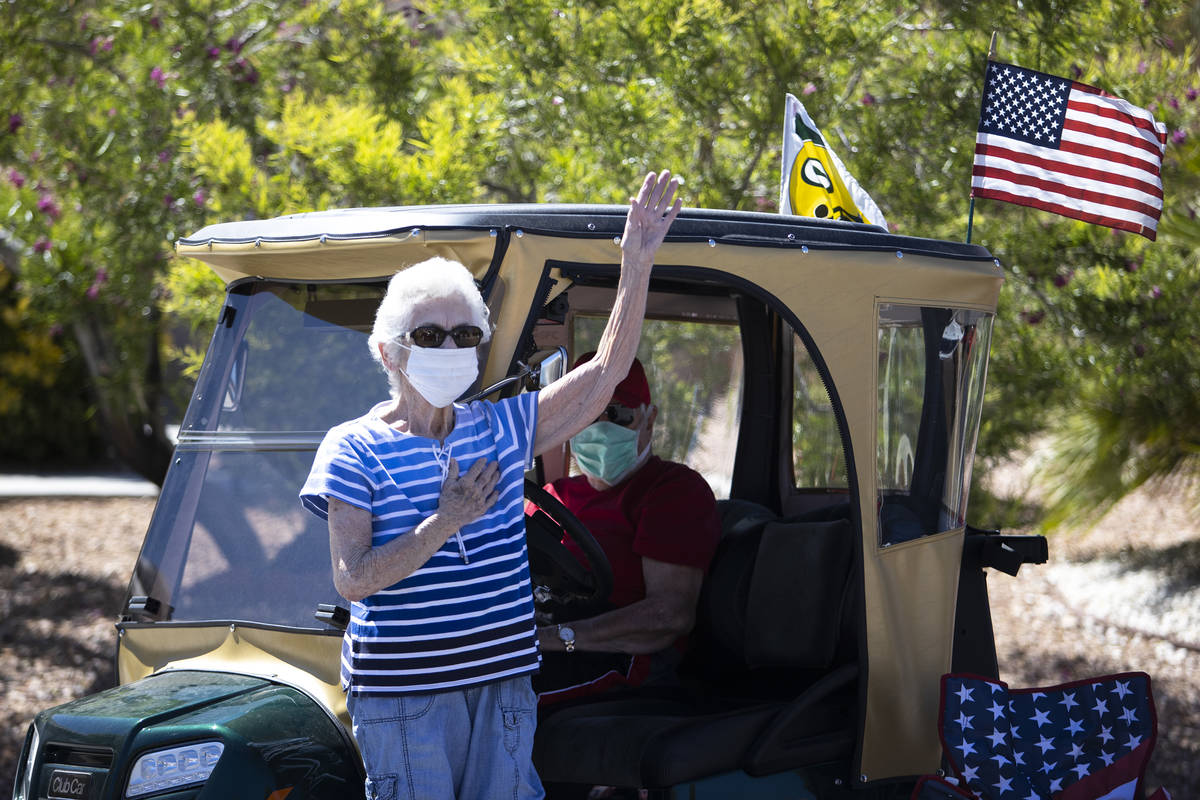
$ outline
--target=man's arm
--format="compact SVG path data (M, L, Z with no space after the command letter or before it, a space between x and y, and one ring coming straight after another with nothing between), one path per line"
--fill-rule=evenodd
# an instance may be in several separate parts
M628 606L603 613L594 617L569 623L575 634L575 646L577 650L634 654L647 654L662 650L690 631L695 623L695 614L704 574L699 568L668 563L642 557L642 567L646 591L645 598ZM543 651L564 651L564 645L557 635L556 625L539 627L538 634Z

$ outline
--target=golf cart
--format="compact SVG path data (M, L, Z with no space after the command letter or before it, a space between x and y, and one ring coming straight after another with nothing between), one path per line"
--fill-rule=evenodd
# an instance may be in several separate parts
M674 224L654 267L641 350L660 415L655 452L698 469L718 496L723 538L706 580L677 688L603 696L549 713L539 725L534 758L545 781L646 788L653 797L907 797L915 776L939 769L939 677L950 670L997 675L984 571L1044 560L1045 541L978 531L966 525L966 507L1001 268L982 247L891 235L878 227L764 214L688 209ZM474 272L495 326L475 392L503 396L547 385L595 341L614 298L625 208L527 205L353 209L213 225L177 243L178 256L204 260L228 285L215 330L117 625L118 687L40 713L29 730L13 798L361 798L363 776L337 674L347 604L332 587L326 525L302 509L296 495L325 431L387 397L386 383L365 342L387 280L396 270L436 255L457 259ZM587 540L580 525L550 509L528 525L531 573L542 609L569 619L574 606L604 595L602 563L587 572L562 559L561 534ZM566 452L544 456L529 480L536 488L571 468Z

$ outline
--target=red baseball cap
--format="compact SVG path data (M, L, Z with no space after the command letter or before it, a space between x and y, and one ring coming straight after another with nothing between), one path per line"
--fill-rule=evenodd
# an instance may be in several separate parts
M651 405L651 397L648 383L643 366L639 360L635 357L627 374L617 386L614 391L611 401L627 408L635 409L643 405ZM597 352L591 351L579 357L572 368L577 367L593 358Z

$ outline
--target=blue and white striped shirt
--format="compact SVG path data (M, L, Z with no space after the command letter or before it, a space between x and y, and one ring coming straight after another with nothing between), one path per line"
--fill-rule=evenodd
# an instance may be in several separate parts
M325 436L300 496L305 508L327 520L329 496L372 513L373 547L410 532L437 509L448 459L454 457L463 473L480 457L500 463L499 501L479 519L464 526L421 567L397 583L353 604L342 650L341 677L343 688L356 693L397 695L458 689L537 671L539 661L525 536L523 485L524 471L532 466L538 393L527 393L511 399L454 406L456 425L444 442L399 432L378 417L389 404L380 404L364 416L336 426Z

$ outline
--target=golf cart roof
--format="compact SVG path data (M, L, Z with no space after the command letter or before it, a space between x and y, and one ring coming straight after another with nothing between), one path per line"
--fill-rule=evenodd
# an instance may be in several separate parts
M311 280L387 277L406 264L396 246L447 241L459 241L527 233L570 238L610 238L622 234L627 208L623 206L506 204L502 205L453 205L343 209L293 214L265 220L247 220L210 225L177 242L177 253L208 262L227 283L247 277ZM817 248L829 250L894 251L945 259L992 262L992 256L981 246L889 234L882 227L849 222L750 212L686 208L672 227L668 242L702 242L776 248Z

